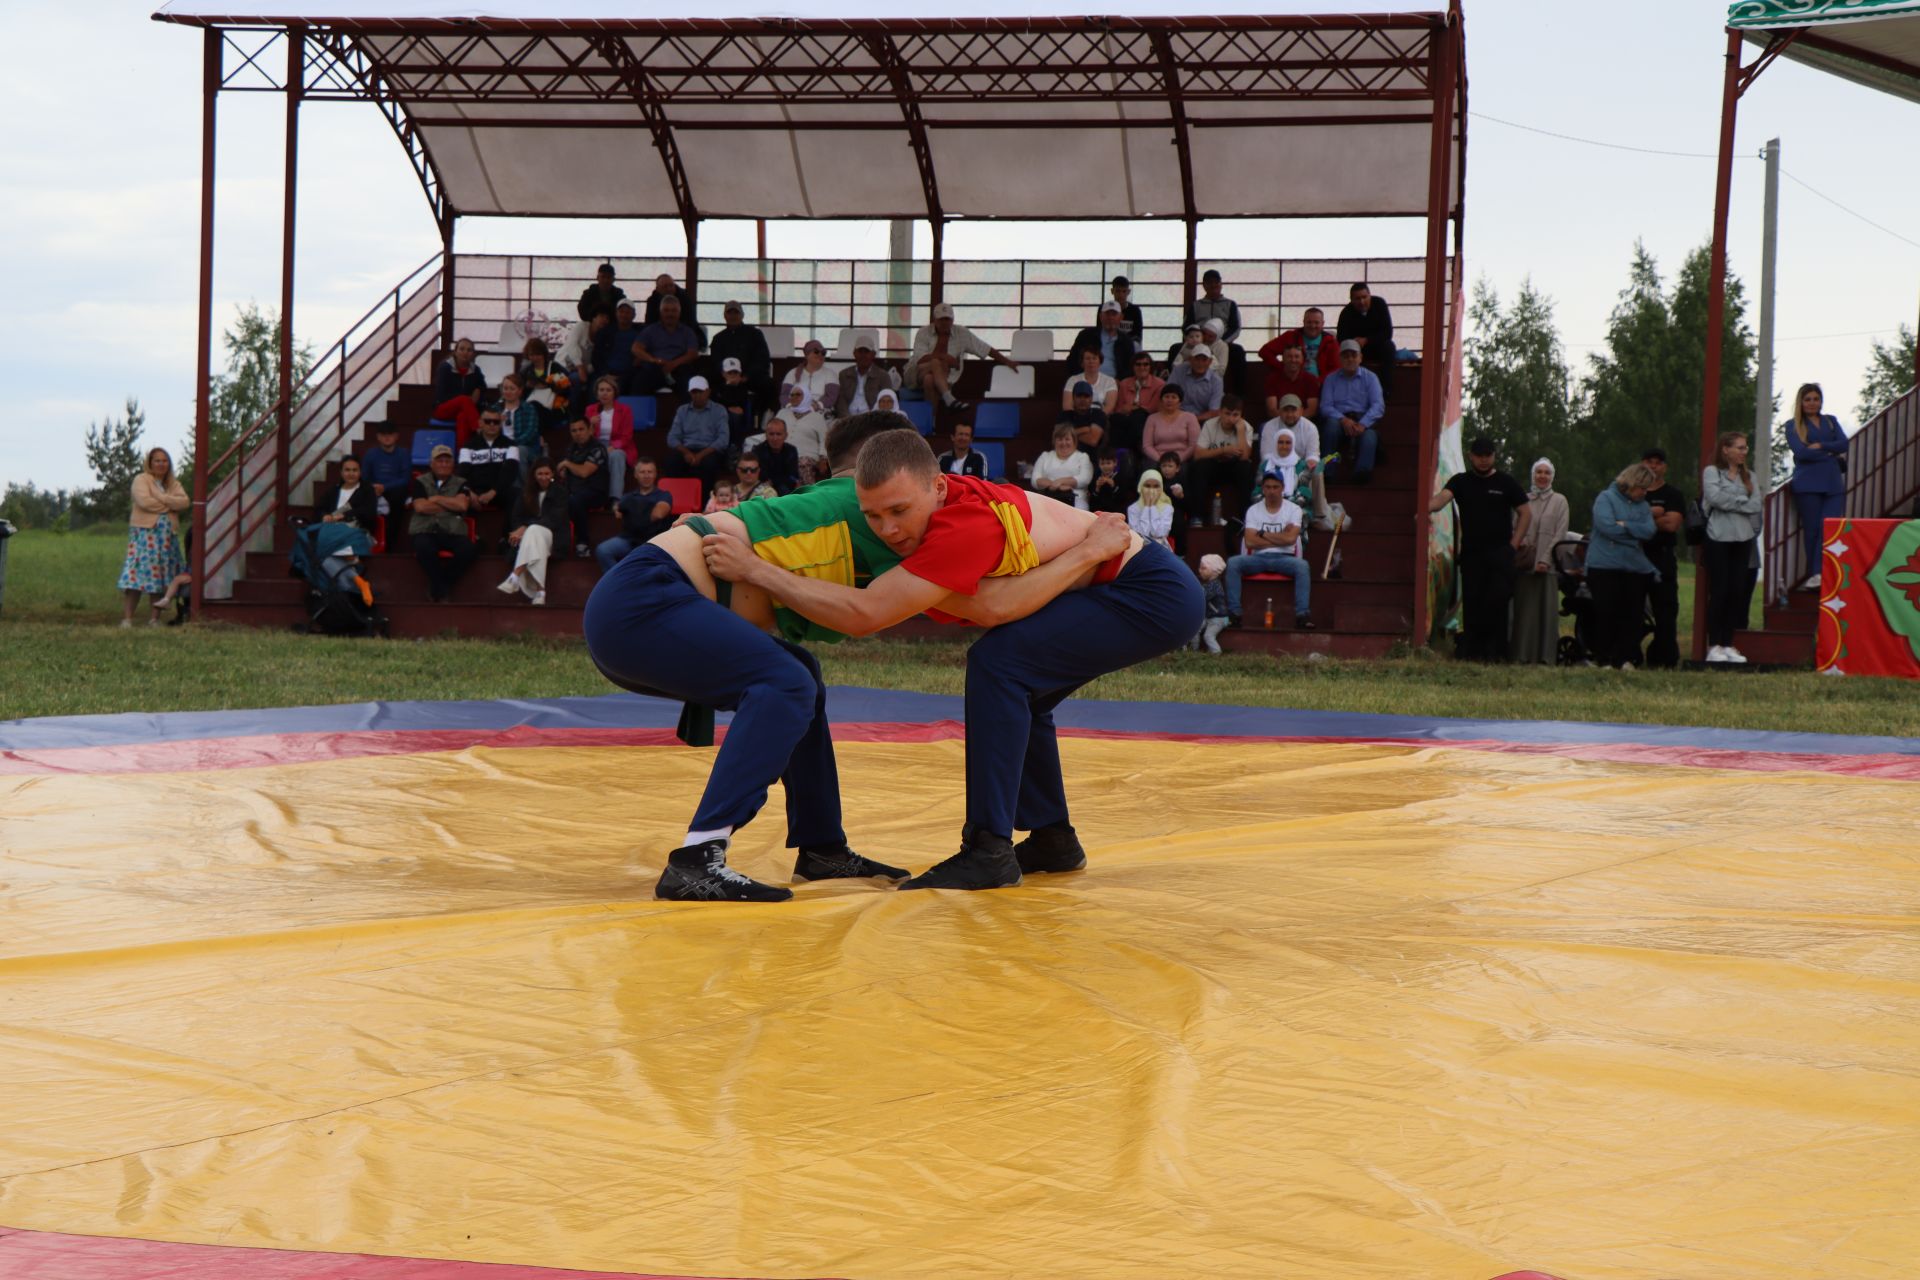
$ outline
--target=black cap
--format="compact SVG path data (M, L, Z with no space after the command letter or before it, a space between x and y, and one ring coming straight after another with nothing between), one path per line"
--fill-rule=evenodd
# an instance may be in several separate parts
M392 420L380 419L369 423L375 434L397 433L399 428Z
M1221 273L1216 269L1208 269L1202 276L1202 282L1216 282L1222 280Z
M1482 436L1474 439L1470 444L1469 453L1475 456L1490 456L1496 454L1496 447L1493 441L1489 438Z
M1664 449L1658 446L1648 446L1641 454L1641 461L1657 460L1664 463L1668 461L1667 455Z

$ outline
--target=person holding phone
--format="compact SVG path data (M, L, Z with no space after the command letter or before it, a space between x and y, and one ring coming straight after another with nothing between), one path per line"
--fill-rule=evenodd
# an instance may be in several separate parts
M1818 383L1803 384L1796 393L1794 414L1788 425L1787 442L1795 462L1790 486L1803 533L1808 575L1799 585L1802 590L1820 587L1825 520L1839 518L1844 515L1848 437L1835 416L1823 413L1823 393Z

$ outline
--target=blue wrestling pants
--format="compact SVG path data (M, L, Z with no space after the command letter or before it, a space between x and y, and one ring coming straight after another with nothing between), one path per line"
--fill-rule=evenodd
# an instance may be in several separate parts
M967 820L979 830L1004 837L1069 820L1052 711L1091 679L1181 647L1200 629L1204 614L1204 590L1192 571L1164 547L1149 542L1112 581L1065 593L1029 617L987 630L968 651L965 687Z
M770 784L778 778L786 790L789 847L843 845L839 784L825 707L825 687L817 661L805 649L769 634L703 596L668 553L650 545L634 550L598 581L585 608L583 631L592 660L607 679L624 689L735 712L689 830L745 827L765 804Z

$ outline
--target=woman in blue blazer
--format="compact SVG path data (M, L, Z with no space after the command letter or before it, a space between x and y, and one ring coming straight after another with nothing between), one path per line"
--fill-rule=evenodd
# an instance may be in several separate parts
M1824 521L1843 516L1846 485L1845 460L1849 439L1834 416L1823 414L1823 394L1818 384L1803 384L1796 394L1794 415L1787 428L1787 442L1796 463L1791 480L1792 496L1803 529L1808 576L1801 584L1802 588L1817 588L1820 583Z

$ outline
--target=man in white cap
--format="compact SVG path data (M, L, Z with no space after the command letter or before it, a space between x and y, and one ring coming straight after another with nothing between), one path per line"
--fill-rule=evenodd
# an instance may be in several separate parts
M710 495L713 484L725 468L731 441L726 410L712 401L708 381L697 375L687 381L688 402L677 410L667 437L668 451L664 473L676 477L697 477L701 480L703 504Z
M741 448L747 436L754 433L759 406L743 370L741 360L735 357L727 357L720 361L721 377L719 384L711 388L712 401L725 410L728 416L730 441L734 449Z
M1181 409L1194 415L1203 424L1219 415L1224 386L1221 376L1214 369L1214 353L1208 345L1189 346L1184 353L1185 362L1173 368L1167 380L1167 386L1177 386L1181 392Z
M943 302L933 305L930 322L916 333L906 371L907 385L919 387L929 399L937 399L955 411L965 411L970 405L956 398L951 387L957 382L965 358L970 355L985 359L1017 371L1020 366L955 322L953 306Z
M1377 425L1385 411L1383 388L1375 373L1362 366L1362 346L1357 340L1347 339L1340 342L1341 368L1322 380L1321 410L1322 457L1347 465L1344 473L1352 482L1364 484L1370 480L1378 446Z
M1069 370L1081 369L1081 351L1094 349L1100 356L1099 372L1113 378L1116 382L1130 373L1135 344L1132 338L1123 331L1124 314L1120 303L1111 299L1101 304L1097 325L1082 329L1076 337L1068 354L1066 363Z
M460 577L469 569L477 554L477 548L467 532L466 519L473 506L463 478L456 474L454 449L441 443L432 448L428 471L414 479L408 532L411 547L428 581L429 600L436 603L447 599ZM450 553L450 559L440 559L442 550Z
M852 342L853 363L841 369L837 377L839 394L830 414L835 420L874 409L881 390L897 390L900 385L898 372L876 361L877 336L871 331L861 330L854 335Z

